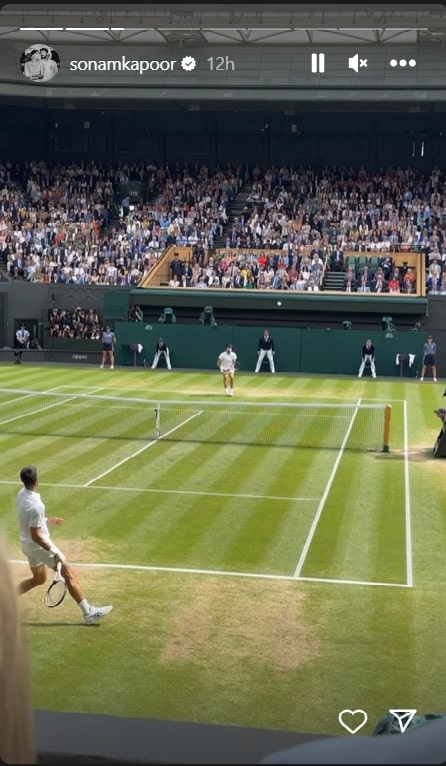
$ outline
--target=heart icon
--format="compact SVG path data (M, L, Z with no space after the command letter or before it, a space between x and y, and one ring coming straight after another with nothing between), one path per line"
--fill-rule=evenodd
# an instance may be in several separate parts
M339 722L349 733L354 734L360 730L367 722L368 718L367 714L364 710L358 709L353 711L349 709L344 709L339 713L338 718ZM352 719L357 716L357 721L361 719L359 723L358 722L354 729L350 724L356 723Z

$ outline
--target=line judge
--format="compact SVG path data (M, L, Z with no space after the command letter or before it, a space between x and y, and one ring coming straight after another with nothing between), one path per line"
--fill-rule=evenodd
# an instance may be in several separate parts
M260 372L261 365L266 354L269 364L271 373L275 374L275 362L274 364L275 346L274 341L268 330L266 328L258 342L258 357L255 372L256 373Z

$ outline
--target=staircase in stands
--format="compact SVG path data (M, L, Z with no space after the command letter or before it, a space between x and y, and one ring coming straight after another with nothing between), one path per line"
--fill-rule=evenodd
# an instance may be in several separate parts
M222 235L216 237L214 241L214 245L213 249L221 249L225 247L226 239L229 236L233 226L241 217L244 210L247 205L247 199L251 193L252 189L252 182L249 182L242 185L233 201L229 205L229 212L227 222L223 228Z
M323 286L325 291L338 291L342 292L344 288L345 272L341 271L331 271L327 270L325 275L324 284Z

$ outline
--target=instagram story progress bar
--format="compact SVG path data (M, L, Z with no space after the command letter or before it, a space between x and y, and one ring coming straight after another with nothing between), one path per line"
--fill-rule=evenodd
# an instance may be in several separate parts
M325 53L311 53L311 73L325 73Z

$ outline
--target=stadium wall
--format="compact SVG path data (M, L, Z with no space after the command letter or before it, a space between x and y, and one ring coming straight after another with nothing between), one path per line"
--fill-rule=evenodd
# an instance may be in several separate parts
M416 322L423 321L427 313L428 299L422 296L382 294L347 294L343 292L306 292L267 290L218 289L208 288L204 291L198 288L177 289L173 288L134 289L131 294L132 305L139 305L143 312L145 321L158 322L165 307L173 308L178 323L196 324L205 305L213 306L216 321L228 325L257 324L259 320L279 326L310 326L325 329L328 323L339 324L344 320L354 321L357 329L376 325L381 315L395 315L400 329L413 327ZM115 308L109 305L109 299L106 294L104 308L105 316L111 316Z
M276 348L275 359L277 372L283 373L322 374L357 374L361 359L361 349L367 337L371 337L375 345L378 375L413 377L420 371L424 333L413 331L395 333L393 338L386 338L386 332L379 330L365 332L357 330L317 330L293 328L278 328L268 324L269 330L274 339ZM117 336L116 364L143 366L144 360L151 364L154 356L156 342L161 335L169 347L173 367L189 369L216 369L217 356L230 342L238 356L241 371L253 373L257 358L257 344L264 326L251 327L166 325L161 327L142 323L117 322L114 328ZM405 356L414 355L416 359L411 367L407 358L400 369L395 357L400 354ZM138 344L143 347L140 353L135 353L131 347ZM265 371L270 370L266 362ZM438 339L439 345L445 345Z
M76 306L95 309L103 319L114 326L118 338L116 364L133 366L134 356L129 346L140 342L145 350L136 358L139 366L144 358L151 361L156 340L161 334L172 347L173 366L189 369L215 369L216 355L231 341L240 356L243 371L254 369L258 337L265 326L274 334L277 345L277 369L282 372L353 374L359 365L360 348L367 337L373 337L379 356L379 375L399 375L395 362L396 354L416 353L418 362L425 335L428 331L433 333L439 348L437 361L440 377L446 369L446 300L441 296L423 299L422 332L411 331L415 314L397 313L398 307L407 313L410 296L403 296L396 301L375 303L373 314L365 311L367 297L340 296L336 311L332 311L333 302L321 294L305 295L304 305L296 299L300 296L280 296L283 306L280 310L270 307L270 301L277 305L277 298L250 292L248 305L245 296L228 291L219 293L221 300L237 304L242 319L227 321L216 312L218 327L198 325L199 312L208 302L213 305L209 292L184 290L176 291L150 291L157 297L158 305L150 297L153 319L139 323L127 322L128 308L138 302L141 292L125 288L106 288L102 286L52 285L37 283L13 282L0 284L0 348L13 347L15 330L23 320L43 347L53 353L46 361L63 361L79 363L96 363L100 343L93 341L64 341L48 338L48 319L51 308L73 310ZM175 298L188 306L193 316L190 322L177 322L174 326L157 322L163 307L170 305ZM397 330L393 339L384 339L385 333L379 329L381 315L393 315ZM352 320L353 328L350 332L341 330L342 320ZM404 369L404 375L415 375L417 365L410 369ZM287 314L286 306L288 300L294 309ZM312 311L302 311L303 305L312 307ZM2 358L9 361L10 355Z

